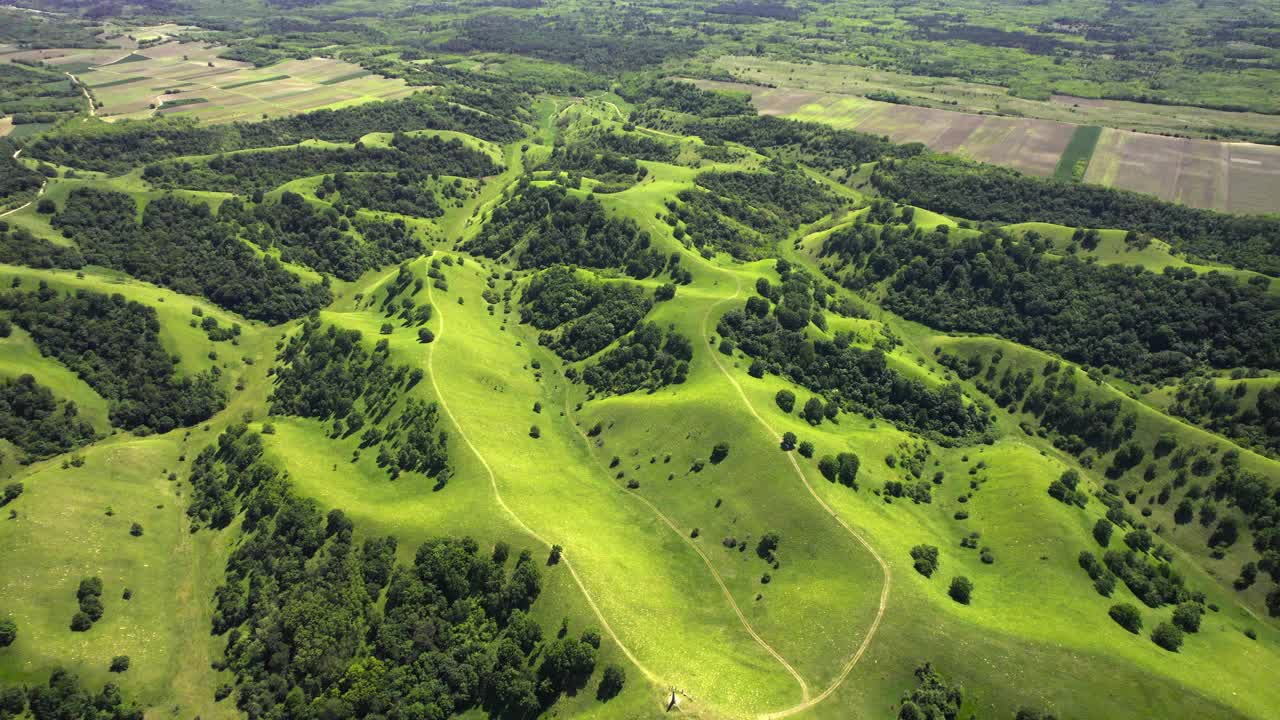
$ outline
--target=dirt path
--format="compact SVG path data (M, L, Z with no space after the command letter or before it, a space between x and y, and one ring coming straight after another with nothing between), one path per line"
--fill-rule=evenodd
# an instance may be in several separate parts
M793 715L813 707L833 694L848 676L869 647L882 621L887 608L892 579L891 572L887 564L876 550L818 495L792 453L786 453L795 473L818 504L876 560L883 574L883 583L876 615L860 645L843 667L840 673L827 688L817 695L789 708L761 715L760 720L775 720ZM765 420L754 407L736 379L728 370L716 353L709 353L719 370L731 384L749 411L774 439L780 442L782 437ZM735 283L735 294L712 304L702 318L701 330L703 337L710 337L707 325L710 317L717 307L733 301L741 292L741 281L736 273L718 268L722 272L733 276Z
M13 214L24 209L32 204L35 200L26 203L18 207L11 209L0 214L0 218ZM47 180L45 180L37 191L36 199L42 196L47 186ZM16 161L22 153L22 149L18 149L13 153L12 158Z
M434 349L443 339L445 332L445 317L441 305L434 303L432 285L427 283L428 301L435 309L440 324L434 341L427 346L427 373L431 380L432 387L440 405L464 442L479 461L487 474L497 503L522 531L549 549L552 545L534 531L505 503L498 486L494 472L483 455L475 445L452 412L438 385L434 371ZM616 634L575 570L567 554L563 552L560 562L565 566L595 615L609 636L639 671L651 682L656 685L665 686L659 677L642 664Z
M89 115L92 117L96 117L96 107L92 97L89 92L87 86L80 82L76 76L69 72L63 73L68 77L75 86L80 88L88 103L89 109Z
M741 609L721 576L701 547L697 544L656 506L646 498L638 494L620 490L629 496L642 503L699 555L722 592L727 602L748 634L790 673L800 687L803 700L807 701L810 697L810 691L807 683L793 666L774 648L758 634ZM568 387L566 383L565 392L565 409L566 417L575 428L577 435L583 440L587 453L608 477L608 473L602 462L591 453L588 436L577 426L568 396Z

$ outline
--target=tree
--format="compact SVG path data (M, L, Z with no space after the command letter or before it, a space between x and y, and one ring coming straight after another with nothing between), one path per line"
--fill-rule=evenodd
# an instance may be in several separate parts
M425 344L433 342L435 338L434 333L428 328L420 328L418 331L418 336L419 342Z
M603 702L608 701L620 693L625 684L626 678L624 669L616 664L609 664L604 671L597 692L597 698Z
M134 522L131 526L130 531L130 535L135 537L139 537L143 535L144 531L140 523Z
M1108 547L1114 528L1113 524L1105 518L1100 518L1095 524L1093 531L1093 536L1098 543L1103 547Z
M38 213L50 215L55 213L57 209L55 202L51 198L45 197L40 199L37 205L37 211Z
M537 425L532 425L529 432L530 437L536 439L540 438L541 434L540 429Z
M88 614L82 611L77 611L73 617L70 626L71 631L82 632L86 631L91 628L93 623Z
M1140 611L1134 605L1127 603L1119 603L1112 606L1109 610L1110 617L1122 627L1132 633L1137 634L1141 631L1142 625L1142 620Z
M843 485L853 488L857 488L856 480L860 465L860 459L854 452L841 452L836 457L837 471L836 476L837 480Z
M130 658L127 656L115 656L111 661L109 668L109 671L113 673L122 673L128 671L130 664Z
M798 451L802 457L808 458L812 458L815 450L815 447L813 443L809 441L803 441L799 443Z
M1152 641L1159 646L1171 652L1177 652L1183 641L1183 632L1176 626L1169 622L1161 622L1154 629L1151 635Z
M729 453L729 444L724 441L720 441L714 446L710 456L710 460L713 464L717 464L724 460Z
M552 545L547 563L549 565L554 565L558 564L561 558L563 549L559 544Z
M962 604L970 604L971 597L974 586L972 582L965 576L955 576L951 582L948 593L953 600Z
M1129 532L1124 536L1124 543L1136 552L1145 553L1151 549L1153 542L1151 534L1148 530L1140 528Z
M785 451L790 451L796 448L797 436L792 432L789 431L784 433L780 445L781 449Z
M835 482L837 478L838 466L835 456L829 455L824 455L819 461L818 466L821 474L830 482Z
M820 399L815 396L806 401L801 414L804 419L811 425L815 426L820 424L824 417L824 405Z
M0 648L10 646L16 640L18 629L16 622L7 618L0 621Z
M796 399L795 394L789 390L783 389L778 391L775 397L775 401L779 408L788 414L793 411Z
M750 365L748 369L748 373L751 377L759 379L764 377L766 366L759 359L755 359Z
M915 570L925 577L930 577L938 566L939 550L936 546L921 544L912 548L910 552Z
M671 283L666 283L654 289L654 300L657 302L661 302L671 300L676 295L676 286Z
M1202 607L1199 603L1193 602L1183 602L1176 607L1172 616L1172 620L1173 624L1183 631L1189 633L1197 633L1200 628L1203 611Z
M764 534L758 542L756 550L757 555L761 558L770 561L774 561L774 554L780 543L781 537L779 533L771 531Z

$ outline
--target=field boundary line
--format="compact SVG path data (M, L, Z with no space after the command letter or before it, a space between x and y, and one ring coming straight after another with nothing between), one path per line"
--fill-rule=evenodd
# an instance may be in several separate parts
M877 612L863 640L832 683L818 695L799 704L776 712L760 714L760 720L776 720L796 714L817 705L835 692L862 658L877 633L887 609L892 580L892 575L888 565L874 547L819 496L792 453L786 452L787 457L794 471L816 502L876 560L882 572L883 580ZM734 388L741 399L755 418L775 440L781 442L781 436L757 411L738 382L727 369L715 352L710 352L713 362ZM707 321L716 308L737 298L741 292L741 281L737 274L723 268L717 268L720 272L732 275L735 281L735 291L733 295L713 303L703 315L701 326L702 335L708 338Z
M434 347L443 339L445 328L445 314L434 301L431 283L427 283L428 301L435 309L435 313L439 320L439 329L433 342L427 345L427 372L438 402L464 442L486 470L497 503L525 533L548 548L553 547L550 543L530 528L506 503L501 494L492 468L453 414L438 385L434 372ZM639 661L628 647L622 642L581 580L567 555L562 553L561 560L592 610L610 637L637 669L653 684L662 685L660 678Z
M735 613L743 627L757 643L779 662L792 676L800 687L803 700L810 699L810 691L807 683L794 667L774 648L758 634L737 603L723 579L702 549L682 531L654 504L643 496L623 490L610 483L610 485L624 494L641 502L669 527L677 536L697 553L704 563L718 585L730 607ZM566 416L585 445L587 453L598 467L604 469L602 462L591 453L590 443L586 434L577 426L568 398L568 385L566 381L565 390L565 404Z

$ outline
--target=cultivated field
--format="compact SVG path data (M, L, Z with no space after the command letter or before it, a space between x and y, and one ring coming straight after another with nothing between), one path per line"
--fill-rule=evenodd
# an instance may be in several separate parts
M826 123L837 127L890 137L895 142L922 142L935 151L947 152L1041 176L1053 176L1079 125L1049 120L978 115L947 110L881 102L860 97L792 88L776 88L716 81L696 81L703 88L749 92L756 107L764 114ZM1104 128L1090 157L1071 157L1071 164L1084 166L1083 181L1136 191L1196 207L1241 213L1262 213L1280 210L1280 146L1181 138Z
M956 153L976 160L1008 166L1029 173L1044 176L1052 175L1074 132L1074 126L1056 121L978 115L882 102L863 98L788 88L768 88L738 83L698 81L703 88L750 91L754 103L761 113L827 123L842 128L888 137L898 143L921 142L938 151Z
M1160 136L1104 128L1084 181L1125 188L1177 201L1196 207L1220 209L1238 213L1277 211L1280 197L1280 147L1243 143L1231 143Z
M1232 112L1180 105L1161 105L1122 100L1086 98L1054 93L1046 101L1014 96L1006 87L945 77L907 74L858 66L815 63L804 64L747 56L723 56L714 61L710 69L754 83L857 96L875 92L892 93L917 105L987 114L1001 114L1058 121L1084 125L1096 125L1160 134L1164 133L1206 137L1246 137L1253 134L1274 135L1280 132L1280 116L1249 112Z
M402 81L377 77L350 63L322 58L291 60L260 69L248 63L217 58L225 47L200 43L167 43L138 51L79 75L81 80L90 87L101 106L99 114L107 118L140 118L158 114L190 115L211 122L249 120L406 96L414 91Z

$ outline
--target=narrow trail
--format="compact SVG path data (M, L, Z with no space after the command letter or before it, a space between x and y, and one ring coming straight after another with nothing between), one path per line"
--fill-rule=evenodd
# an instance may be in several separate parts
M676 535L699 555L719 587L727 602L748 634L790 673L800 687L803 701L808 701L810 697L810 690L807 683L794 667L774 648L758 634L741 609L721 576L701 547L696 543L656 506L648 499L638 494L620 490L628 496L642 503L669 527ZM587 435L577 426L568 396L568 387L566 383L564 401L566 417L574 427L577 435L583 440L587 453L608 477L608 473L602 462L591 453L590 442Z
M16 213L30 206L36 200L32 200L20 206L11 209L0 214L0 218ZM47 186L47 181L46 179L36 193L36 199L42 196ZM22 153L22 149L18 149L12 154L12 158L16 161Z
M552 544L532 530L506 503L501 494L493 470L483 455L475 445L452 412L438 385L434 371L434 349L443 339L445 332L445 316L440 305L434 303L432 284L427 283L428 301L435 309L440 324L435 340L427 346L427 372L438 402L464 442L479 461L487 474L497 503L522 531L549 549ZM623 643L607 620L575 570L567 554L562 553L560 562L565 566L598 620L609 636L631 662L648 680L656 685L664 685L661 679L640 662L628 647Z
M782 710L760 715L760 720L774 720L791 716L813 707L833 694L849 675L868 649L882 621L887 608L892 579L890 568L878 552L832 508L822 499L813 487L793 454L789 452L786 456L797 476L814 499L826 512L876 560L883 574L883 583L876 615L862 642L829 686L819 694L796 705ZM754 407L738 382L728 370L716 353L709 353L717 367L733 387L749 411L774 439L780 442L782 436L773 429ZM734 276L735 290L733 295L713 303L702 317L701 330L703 337L709 337L707 325L710 317L717 308L736 299L741 294L741 281L737 274L717 267L720 272Z

